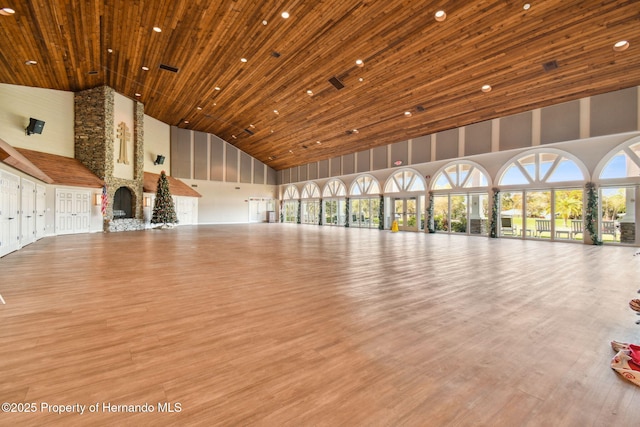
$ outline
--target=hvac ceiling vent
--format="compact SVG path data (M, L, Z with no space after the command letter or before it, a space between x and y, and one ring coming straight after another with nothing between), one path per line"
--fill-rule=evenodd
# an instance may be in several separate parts
M159 68L165 70L175 73L176 73L180 70L178 68L174 67L164 64L160 64Z
M344 88L345 87L343 83L336 77L335 76L331 78L330 77L329 81L335 88L339 90Z
M271 56L275 58L278 58L282 55L279 52L275 51L274 50L271 54Z
M247 128L244 129L244 130L247 134L252 135L254 135L254 132Z
M421 105L419 105L415 107L416 111L419 112L424 112L425 110L425 108Z
M558 68L558 64L556 60L552 60L543 64L543 67L545 72L549 72Z

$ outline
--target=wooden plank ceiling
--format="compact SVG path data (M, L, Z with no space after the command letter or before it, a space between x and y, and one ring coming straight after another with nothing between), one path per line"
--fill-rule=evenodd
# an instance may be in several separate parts
M529 1L530 8L524 9L525 1L497 0L468 1L292 0L3 0L1 7L11 7L17 13L0 17L0 82L72 91L77 91L105 84L145 105L145 113L166 123L217 135L277 170L287 168L527 110L640 84L640 1L562 0ZM612 49L619 40L628 40L629 49L619 52ZM437 10L446 11L446 19L440 23L433 18ZM338 91L329 81L334 76L345 86ZM547 72L542 65L555 60L558 68ZM484 84L492 85L490 93L480 91ZM178 69L177 73L159 67L163 64ZM280 15L287 10L288 20Z

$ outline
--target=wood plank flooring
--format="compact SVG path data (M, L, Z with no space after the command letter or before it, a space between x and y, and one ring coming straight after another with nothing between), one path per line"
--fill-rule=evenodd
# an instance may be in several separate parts
M279 224L248 225L184 226L169 230L48 237L0 259L0 291L7 305L0 305L0 402L36 403L37 413L0 413L0 425L249 425L272 426L637 426L640 422L640 390L610 370L610 340L640 342L639 327L627 301L638 296L640 259L632 257L636 248L588 246L573 244ZM84 413L54 414L41 410L43 405L88 405ZM155 412L108 412L108 405L146 405L153 407ZM159 412L158 404L169 404L177 412ZM89 413L89 405L99 404L97 412Z

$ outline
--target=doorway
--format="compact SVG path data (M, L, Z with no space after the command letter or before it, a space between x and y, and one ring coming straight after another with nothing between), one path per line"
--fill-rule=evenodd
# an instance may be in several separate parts
M417 197L411 197L407 198L394 198L394 207L395 219L398 223L398 229L402 231L419 231Z

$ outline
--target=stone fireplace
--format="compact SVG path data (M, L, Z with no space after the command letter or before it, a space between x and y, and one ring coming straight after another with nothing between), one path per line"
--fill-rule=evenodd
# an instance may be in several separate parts
M144 109L143 104L118 94L110 87L103 86L75 93L74 97L75 115L75 157L96 175L105 181L108 195L108 204L104 217L103 230L107 232L140 230L145 228L143 216L144 135L143 131Z

